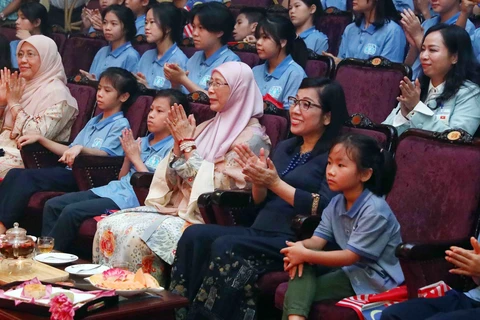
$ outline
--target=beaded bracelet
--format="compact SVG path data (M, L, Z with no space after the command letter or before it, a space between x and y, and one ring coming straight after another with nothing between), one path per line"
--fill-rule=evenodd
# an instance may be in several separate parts
M186 139L182 139L179 141L179 145L180 145L184 142L189 141L195 141L195 139L191 138L184 138Z
M193 141L189 141L181 143L179 147L182 152L186 149L190 147L194 147L195 146L195 142Z

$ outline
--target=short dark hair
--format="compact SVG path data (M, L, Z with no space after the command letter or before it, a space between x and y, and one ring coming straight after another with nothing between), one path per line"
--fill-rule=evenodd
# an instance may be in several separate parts
M41 4L37 2L27 2L20 5L19 9L26 18L33 24L38 18L40 21L40 30L41 34L50 37L52 32L51 27L48 20L48 13L45 7Z
M441 23L431 27L426 33L422 41L422 45L428 35L434 32L439 31L448 50L451 55L457 55L457 63L452 65L445 78L445 87L442 93L436 99L437 107L451 98L456 94L465 81L469 80L480 86L480 66L474 54L470 37L464 28L454 25L449 25ZM428 92L428 87L430 82L430 78L423 74L423 69L419 78L421 86L421 100L425 102Z
M313 22L315 25L315 23L320 17L323 13L324 8L323 7L320 0L301 0L304 4L310 8L314 5L316 6L316 10L314 14L313 15Z
M288 19L289 19L289 10L286 8L279 4L274 4L267 8L266 13L267 14L273 14L282 16Z
M135 37L137 32L135 22L136 18L132 10L122 5L111 5L107 7L102 11L102 20L104 19L107 13L111 12L117 16L122 23L126 41L132 41Z
M386 23L392 21L396 21L400 20L399 14L395 7L395 6L392 0L383 0L379 1L373 0L366 0L369 1L375 1L375 21L372 23L377 29L381 27ZM360 26L362 22L365 18L363 14L356 14L355 22L356 26Z
M239 15L244 14L249 24L253 23L258 22L262 19L263 19L266 14L266 12L263 8L257 7L244 7L239 11Z
M103 78L107 79L117 91L119 95L126 93L129 93L129 97L122 105L122 110L125 114L130 107L135 101L139 92L138 84L136 79L132 73L122 68L114 67L110 67L100 74L99 82Z
M305 42L301 38L297 36L295 27L294 26L290 19L283 16L272 14L268 14L265 18L260 21L257 26L255 32L255 37L259 39L262 32L273 39L279 47L282 39L288 41L285 47L287 55L291 55L294 60L303 68L305 68L308 57L308 51Z
M169 35L171 39L174 43L180 44L183 39L183 30L186 23L186 15L183 9L178 8L172 3L164 2L162 3L156 3L151 6L149 10L152 10L155 22L162 31L163 37L162 42Z
M223 45L226 44L231 37L235 24L235 20L233 15L230 11L224 4L216 2L208 2L200 4L194 6L190 13L190 22L194 23L193 22L196 15L200 22L200 23L207 31L212 32L224 32L220 40Z
M175 89L164 89L157 91L154 99L159 98L168 98L169 100L170 105L177 103L178 105L182 105L185 112L188 116L191 112L191 108L190 104L186 95L180 91Z
M8 39L2 34L0 34L0 69L4 70L2 69L7 66L8 70L12 68L11 61L11 56L10 45Z
M374 138L360 134L348 133L339 137L332 146L332 150L337 145L341 144L345 147L347 155L351 160L355 162L359 170L365 170L371 168L373 172L369 180L364 183L364 187L368 189L373 193L379 196L386 195L392 189L396 172L396 164L391 153L386 150L381 148L378 143Z

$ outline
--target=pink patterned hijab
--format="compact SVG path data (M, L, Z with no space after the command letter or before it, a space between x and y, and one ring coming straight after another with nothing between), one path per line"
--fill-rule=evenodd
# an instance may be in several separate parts
M31 116L37 116L50 107L63 101L66 101L68 105L78 110L77 100L72 97L69 90L66 86L67 80L61 58L55 43L51 38L41 35L34 35L20 42L17 48L17 55L25 41L34 46L39 53L41 66L38 71L31 80L27 81L25 90L22 96L20 103L24 111ZM5 117L5 127L9 128L13 128L13 120L9 111Z
M240 62L226 62L212 71L212 73L216 71L220 73L226 80L230 88L231 93L224 107L198 136L196 140L197 149L200 155L206 160L212 162L224 156L230 148L232 144L245 128L252 117L257 118L263 116L263 98L254 78L252 70L247 64Z

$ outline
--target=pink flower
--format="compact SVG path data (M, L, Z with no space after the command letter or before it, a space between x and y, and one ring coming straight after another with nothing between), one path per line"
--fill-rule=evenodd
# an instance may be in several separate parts
M114 278L111 280L118 281L123 281L126 279L127 275L131 273L131 272L128 271L123 269L117 268L112 268L108 270L107 270L102 273L104 279L106 280L109 278Z
M54 297L50 300L50 307L49 311L51 314L50 320L73 320L75 313L73 307L73 303L68 298L65 294L61 294Z

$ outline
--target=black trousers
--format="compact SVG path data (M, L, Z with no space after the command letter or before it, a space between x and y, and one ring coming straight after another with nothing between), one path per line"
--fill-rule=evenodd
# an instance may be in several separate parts
M61 251L67 251L74 240L83 221L89 218L103 214L108 209L120 209L112 199L99 197L90 190L78 192L70 193L57 197L51 199L46 202L43 213L42 236L52 236L55 240L55 249Z
M476 320L480 319L480 303L471 299L464 294L453 290L450 290L444 297L436 298L424 298L414 299L401 303L390 306L382 312L381 320L461 320Z
M8 172L0 186L0 221L4 224L7 229L13 226L13 223L21 219L28 204L30 198L34 193L42 191L54 191L73 192L78 190L72 171L61 167L52 167L54 168L34 169L12 169Z
M48 19L50 24L52 25L56 25L60 26L64 29L65 15L64 10L51 5L48 14ZM72 14L72 18L71 22L73 23L74 22L81 21L81 14L83 7L84 6L80 6L80 7L74 9Z

